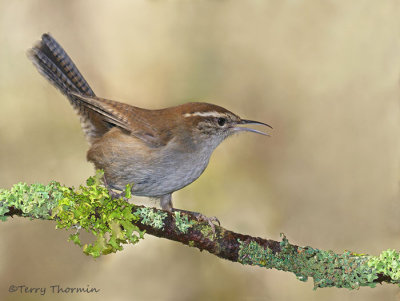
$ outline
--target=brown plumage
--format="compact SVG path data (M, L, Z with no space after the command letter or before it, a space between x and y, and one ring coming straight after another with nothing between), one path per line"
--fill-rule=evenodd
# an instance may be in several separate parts
M235 114L219 106L206 103L190 103L159 110L147 110L119 102L97 97L66 52L49 34L43 34L42 39L28 52L28 56L42 75L46 78L67 97L79 116L84 133L91 146L87 154L88 161L93 162L96 168L104 170L106 183L110 188L123 190L127 184L132 184L132 193L136 195L155 197L160 198L162 208L172 210L171 194L196 180L204 170L214 149L226 138L236 132L249 131L264 134L256 130L242 127L238 125L253 123L268 125L263 123L242 119Z

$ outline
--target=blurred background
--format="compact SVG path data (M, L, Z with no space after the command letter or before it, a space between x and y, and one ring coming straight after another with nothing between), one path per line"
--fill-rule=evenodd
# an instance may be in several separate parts
M26 56L26 51L45 32L50 32L65 48L85 76L97 95L146 108L162 108L190 101L207 101L223 106L245 118L267 122L274 127L271 138L250 134L238 135L223 143L215 152L205 173L193 184L173 195L176 208L199 211L209 216L217 216L224 227L237 232L278 240L282 231L292 243L341 252L345 250L376 255L388 248L400 249L399 148L400 5L398 1L137 1L50 1L0 1L0 187L7 188L20 181L47 183L53 179L70 186L78 186L94 173L93 166L86 161L87 146L77 117L66 99L37 72ZM58 295L46 294L41 300L167 300L377 300L400 300L399 287L387 285L353 291L342 289L320 289L314 292L311 278L307 283L299 282L293 274L232 263L177 243L148 236L136 246L125 246L124 251L96 259L85 256L78 247L67 241L68 232L54 229L54 223L16 218L0 224L0 300L37 300L37 294L8 293L11 284L42 288L58 284L64 287L95 287L101 290L99 294ZM159 205L145 200L145 205Z

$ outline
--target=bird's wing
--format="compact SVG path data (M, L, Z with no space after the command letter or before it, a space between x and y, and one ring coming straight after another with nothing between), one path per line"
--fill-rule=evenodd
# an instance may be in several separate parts
M89 119L91 123L102 136L105 133L112 127L117 127L131 135L141 140L151 147L157 147L162 145L159 131L146 119L141 112L145 110L130 105L102 98L88 96L73 92L70 92L71 97L85 109L86 113L83 117Z

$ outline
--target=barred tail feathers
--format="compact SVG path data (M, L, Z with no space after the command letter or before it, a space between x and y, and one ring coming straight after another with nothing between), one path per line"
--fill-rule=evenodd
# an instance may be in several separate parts
M87 138L90 142L99 137L104 133L104 129L96 125L99 117L91 112L80 99L75 96L77 94L88 97L95 97L95 94L72 60L57 41L49 34L43 34L41 40L32 48L28 52L28 56L41 74L53 85L60 90L63 94L67 96L71 104L80 117L81 126Z
M32 61L42 75L46 78L64 94L68 96L68 92L70 91L87 96L95 96L93 91L76 66L64 50L50 34L42 34L42 40L28 52L28 56Z

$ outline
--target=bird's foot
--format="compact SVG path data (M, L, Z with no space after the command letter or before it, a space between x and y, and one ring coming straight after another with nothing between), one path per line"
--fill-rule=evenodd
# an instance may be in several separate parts
M119 193L114 191L108 187L107 187L109 195L110 195L112 199L118 199L122 197L125 201L126 201L130 200L125 196L125 192L121 192Z
M218 223L218 226L220 226L220 222L217 217L213 216L214 217L208 217L200 213L194 212L197 220L200 222L207 222L211 228L213 233L213 237L215 238L216 237L216 233L215 228L216 223Z
M220 226L220 222L217 217L208 217L202 214L202 213L184 210L178 209L173 208L172 211L174 212L176 211L185 213L189 214L194 215L197 221L200 222L207 222L211 228L213 233L213 237L215 237L216 233L215 228L216 223L218 223L218 226Z
M196 212L192 212L195 216L198 221L201 222L207 222L211 225L209 226L215 226L215 223L218 223L218 226L220 226L220 222L217 217L213 216L214 217L208 217L200 213Z
M126 201L130 200L125 196L125 191L123 191L119 193L114 191L108 184L106 179L104 175L103 177L103 181L104 185L107 189L109 194L112 199L118 199L122 197L125 201Z

